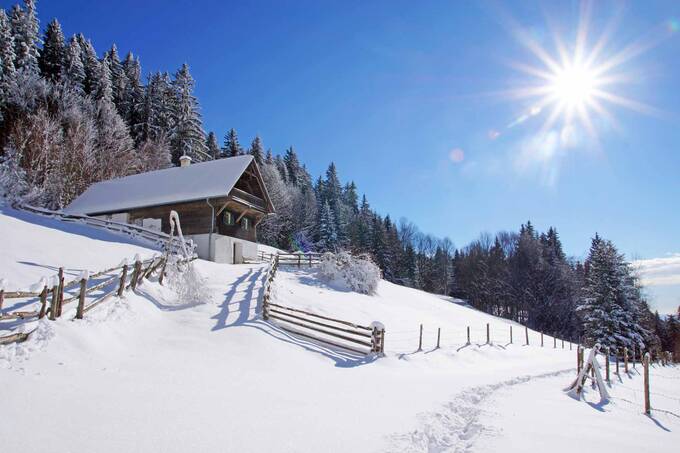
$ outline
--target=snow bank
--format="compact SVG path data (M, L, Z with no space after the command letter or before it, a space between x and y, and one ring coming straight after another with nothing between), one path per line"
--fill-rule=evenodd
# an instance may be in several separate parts
M381 277L380 268L372 262L368 256L354 256L347 252L341 252L334 254L329 252L322 255L319 271L319 275L328 282L334 284L338 284L358 293L370 295L375 294Z

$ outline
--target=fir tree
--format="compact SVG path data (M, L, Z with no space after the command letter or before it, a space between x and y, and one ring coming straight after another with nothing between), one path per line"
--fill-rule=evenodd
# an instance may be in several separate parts
M325 202L321 210L319 225L319 238L318 247L324 251L337 251L338 240L334 217L332 211L328 202Z
M128 52L126 58L122 64L123 73L125 74L126 84L122 102L123 110L123 116L131 131L136 144L139 145L142 141L142 137L140 131L143 121L144 89L141 79L141 66L138 58L135 58L132 52Z
M84 88L86 94L91 94L95 92L97 88L100 69L100 63L95 50L91 42L85 38L82 34L78 34L76 37L81 50L81 59L85 73Z
M231 128L225 136L222 151L221 157L234 157L243 154L243 150L239 143L237 134L235 129Z
M190 157L196 162L200 162L210 157L207 153L204 134L197 99L193 96L194 81L189 72L188 64L183 64L175 75L173 86L176 98L173 107L172 115L173 119L173 128L171 132L171 141L172 161L177 165L181 156L186 155Z
M36 13L35 0L24 0L25 10L18 5L14 5L11 12L11 23L15 48L15 59L14 64L17 70L21 69L33 73L38 73L38 54L39 32L39 24Z
M75 36L70 39L70 40L65 52L63 68L62 69L62 79L73 89L82 95L85 91L85 70L82 61L80 44Z
M220 151L219 145L218 145L215 133L211 131L208 135L206 140L206 144L207 152L211 157L212 159L216 159L219 157Z
M286 172L288 176L288 182L294 186L298 186L302 184L303 180L302 169L299 160L295 151L292 146L285 151L283 159L284 163L286 167Z
M261 166L264 161L264 152L262 142L258 134L255 138L254 138L248 151L248 154L252 155L257 164Z
M65 39L59 22L54 18L48 25L43 40L43 47L40 53L38 61L40 71L43 77L53 82L57 82L61 79L62 69L65 59Z
M0 113L5 105L5 101L11 85L14 80L15 74L15 69L14 62L15 58L14 49L14 43L9 21L3 9L0 9Z

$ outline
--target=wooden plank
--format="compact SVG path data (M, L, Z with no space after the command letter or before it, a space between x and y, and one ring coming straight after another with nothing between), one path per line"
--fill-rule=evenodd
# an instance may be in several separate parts
M0 345L5 345L10 344L16 342L21 342L26 341L30 333L16 333L11 335L0 337Z
M287 332L307 338L318 342L327 344L338 348L347 350L358 354L367 355L369 354L369 351L364 351L354 348L350 346L337 343L331 341L326 339L322 339L312 335L305 333L299 331L285 326L277 326Z
M117 288L112 291L104 295L98 299L94 302L87 306L83 308L83 314L89 311L106 300L117 292Z
M324 330L301 323L287 319L274 315L272 315L270 310L269 317L274 319L301 327L307 329L337 338L347 341L362 345L363 346L372 347L371 343L360 340Z
M358 325L350 322L324 316L302 310L284 306L272 303L269 303L268 305L282 309L300 313L316 317L320 319L324 319L329 321L333 321L338 323L365 330L372 332L372 329L369 327Z
M342 332L351 334L359 336L366 338L372 338L373 335L362 332L357 332L356 330L346 329L335 326L317 321L312 320L299 316L287 313L274 309L268 309L269 313L273 313L286 316L316 325L336 330Z
M33 311L29 312L25 311L21 311L17 312L6 313L0 316L0 320L21 319L25 319L33 317L38 317L40 313L39 311Z

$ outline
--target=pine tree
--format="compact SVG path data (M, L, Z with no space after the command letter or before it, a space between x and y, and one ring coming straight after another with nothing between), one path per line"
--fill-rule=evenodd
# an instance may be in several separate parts
M171 140L172 162L178 165L180 156L185 155L190 157L196 162L200 162L210 158L207 151L198 103L193 94L194 81L189 72L188 64L183 64L180 69L176 72L173 84L176 99L173 106L172 116L173 120L173 128L171 132Z
M288 182L294 186L298 186L302 184L303 180L302 169L299 160L295 151L292 146L285 151L283 159L284 163L286 167L286 172L288 176Z
M65 40L60 23L54 18L48 25L43 40L43 47L40 53L38 61L40 71L43 77L53 82L57 82L61 79L62 69L64 65L66 51L65 46Z
M96 91L100 70L100 63L95 50L90 40L87 40L82 34L78 34L76 37L81 50L81 59L85 73L84 88L86 94L92 94Z
M23 70L32 73L38 73L38 54L39 32L39 23L36 15L35 0L24 0L25 10L18 5L14 5L11 12L11 23L15 48L15 59L14 64L17 70Z
M98 63L97 67L96 77L93 81L92 92L93 97L95 100L107 103L113 103L113 94L111 84L109 61L107 58Z
M80 44L75 36L70 39L70 40L65 52L64 63L62 70L62 78L69 86L80 94L84 94L85 90L85 70L81 58L81 52Z
M2 119L1 112L5 105L7 94L16 74L14 63L15 58L14 49L14 43L10 24L4 10L0 8L0 120Z
M243 150L239 143L237 134L235 129L231 128L225 136L222 151L221 157L234 157L243 154Z
M216 159L219 157L220 151L219 145L218 145L215 133L211 131L208 135L206 140L206 144L207 152L211 157L212 159Z
M597 235L593 238L588 259L588 267L584 297L579 309L583 317L583 328L586 341L592 345L598 343L604 347L619 348L625 346L630 347L637 343L638 337L637 333L632 331L630 307L626 297L624 268L622 258L611 242L603 240Z
M259 135L255 135L257 136L254 138L248 151L248 154L252 155L257 164L261 166L264 161L264 152L262 143Z
M328 202L325 202L321 210L319 225L319 239L318 246L321 251L337 251L338 240L333 213Z
M113 102L120 116L125 119L129 116L128 91L128 83L127 76L124 70L117 51L117 47L114 43L110 49L105 55L104 59L108 62L110 73L112 94Z
M143 85L141 81L141 66L138 58L135 58L131 51L127 55L122 65L123 73L125 74L126 84L122 102L123 112L123 117L130 128L134 139L137 145L141 144L142 138L140 131L140 127L144 121L143 116L144 96L145 94Z

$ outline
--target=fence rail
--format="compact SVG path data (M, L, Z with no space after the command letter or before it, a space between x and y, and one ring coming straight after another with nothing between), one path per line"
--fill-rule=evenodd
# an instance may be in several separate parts
M317 252L295 253L280 253L276 254L260 251L258 254L258 258L261 262L270 261L274 256L278 256L280 266L281 265L295 265L299 267L308 266L306 267L311 267L316 264L320 263L322 254Z
M150 242L156 246L162 249L170 247L169 253L177 253L182 250L182 239L159 231L132 224L130 224L83 215L73 214L67 214L60 211L55 211L24 204L15 206L19 209L36 214L58 219L67 222L79 222L93 227L102 228L117 233L125 234L134 238L140 238ZM184 245L192 254L195 253L196 245L190 240L184 240Z

